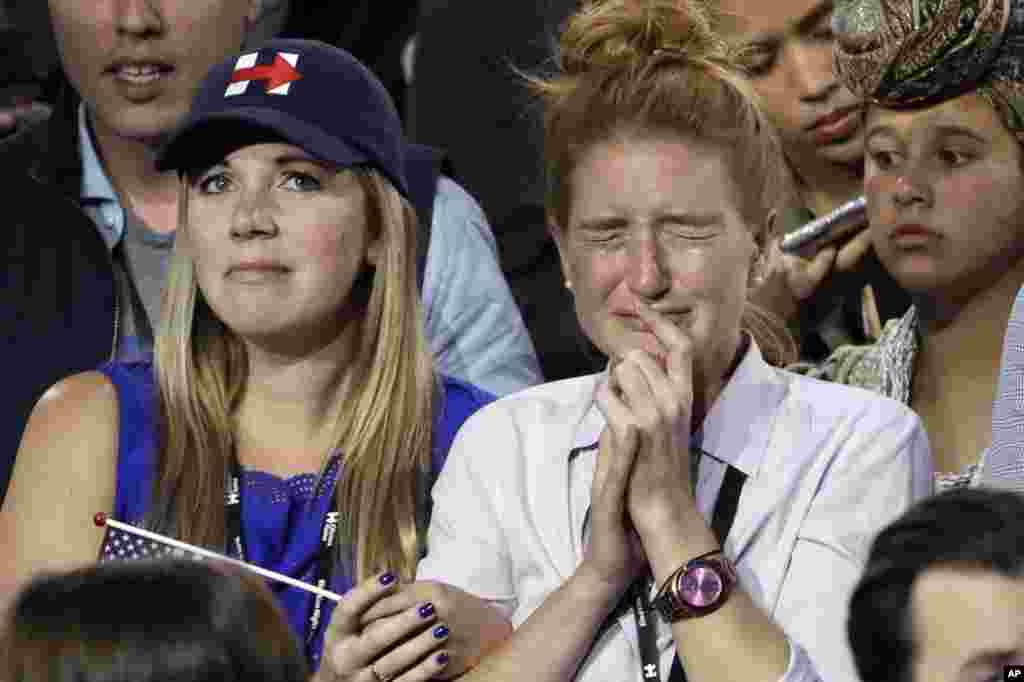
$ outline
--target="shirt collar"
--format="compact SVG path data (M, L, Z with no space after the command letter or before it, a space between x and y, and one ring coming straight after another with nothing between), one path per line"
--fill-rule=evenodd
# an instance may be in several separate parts
M700 427L694 435L693 444L700 447L709 455L740 470L749 477L756 476L766 453L776 413L785 393L785 387L776 370L765 361L755 340L751 337L747 350L727 383L715 401ZM595 448L606 423L604 417L596 403L596 391L606 379L606 372L601 374L595 383L590 406L576 431L572 455Z
M88 121L88 116L85 105L81 103L78 110L79 142L79 149L83 171L82 175L81 196L82 200L94 202L111 201L119 203L118 197L102 165L92 138L92 134Z

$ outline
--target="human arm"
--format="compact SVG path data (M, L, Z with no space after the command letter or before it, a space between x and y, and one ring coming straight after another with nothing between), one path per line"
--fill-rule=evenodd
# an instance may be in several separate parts
M10 487L0 513L0 555L7 580L8 595L0 595L0 612L13 597L13 592L40 571L69 569L96 561L103 533L92 521L96 512L112 510L115 496L118 416L117 389L99 372L88 372L65 379L49 389L39 401L31 414L19 448Z
M440 372L464 380L499 396L539 383L542 379L538 360L521 315L500 267L495 239L479 205L459 186L446 178L440 178L435 200L430 243L425 271L423 296L427 335Z

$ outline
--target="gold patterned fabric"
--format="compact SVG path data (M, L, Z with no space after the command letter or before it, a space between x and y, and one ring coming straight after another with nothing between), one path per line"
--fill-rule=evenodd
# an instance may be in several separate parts
M798 363L788 366L786 370L817 379L867 389L909 405L914 366L919 347L918 316L916 308L912 306L903 317L889 320L877 342L869 345L850 345L839 347L823 364ZM983 452L979 460L959 472L935 472L935 493L955 488L979 485L987 454Z
M1024 52L1024 0L838 0L833 16L833 28L836 34L835 60L837 73L847 87L867 101L892 109L930 106L975 90L993 104L1013 133L1024 140L1024 66L1020 57Z

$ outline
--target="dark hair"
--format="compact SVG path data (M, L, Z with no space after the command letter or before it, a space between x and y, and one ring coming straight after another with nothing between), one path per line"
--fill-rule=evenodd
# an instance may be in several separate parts
M990 572L1009 577L1024 576L1024 498L1016 493L979 489L959 489L937 495L918 503L882 531L873 542L865 571L851 598L847 625L850 644L859 675L866 682L904 682L909 681L913 651L910 599L914 581L928 569L939 567L959 567Z
M232 569L221 570L192 560L108 562L67 573L37 577L19 594L7 616L0 656L0 678L8 682L166 682L185 680L200 682L306 682L309 672L297 642L268 588L257 578Z

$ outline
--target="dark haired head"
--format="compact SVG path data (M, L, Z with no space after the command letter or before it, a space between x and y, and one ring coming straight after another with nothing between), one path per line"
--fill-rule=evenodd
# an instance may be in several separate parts
M865 571L851 599L848 626L850 644L860 677L866 682L909 682L914 652L911 616L911 595L915 580L928 570L941 567L988 572L1011 578L1024 576L1024 498L1014 493L977 489L960 489L938 495L920 502L883 530L873 542Z
M307 666L292 633L268 590L258 579L188 560L105 563L67 573L36 578L17 598L8 615L0 661L0 679L11 682L168 682L186 680L197 682L304 682L308 677Z

